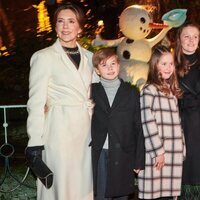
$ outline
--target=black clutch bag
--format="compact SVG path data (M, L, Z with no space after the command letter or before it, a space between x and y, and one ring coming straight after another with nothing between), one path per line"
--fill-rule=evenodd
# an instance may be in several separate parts
M43 159L37 158L36 157L34 164L30 166L31 169L37 178L41 179L40 180L44 185L48 190L52 185L53 183L53 173L48 167L42 160Z
M53 173L45 163L43 162L42 157L42 151L41 149L37 149L34 147L27 147L25 151L25 155L28 162L28 165L36 177L40 179L40 180L44 185L48 190L52 185L53 183Z

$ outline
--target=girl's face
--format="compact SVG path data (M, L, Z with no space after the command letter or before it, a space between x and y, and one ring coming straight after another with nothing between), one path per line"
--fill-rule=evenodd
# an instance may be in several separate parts
M157 65L157 69L158 71L161 75L164 80L166 80L170 78L173 73L175 69L174 60L173 55L170 53L164 53L160 58Z
M60 40L62 46L69 47L74 47L76 46L76 42L77 36L81 31L81 29L79 23L75 14L69 9L64 9L66 10L61 10L59 14L58 15L55 29L57 33L57 35Z
M117 78L119 74L120 66L119 64L116 56L112 56L105 61L104 60L100 62L100 63L96 69L97 74L101 76L103 78L107 80L113 80Z
M199 38L199 32L198 28L191 26L190 26L183 28L183 29L180 35L180 39L183 53L187 54L188 55L193 54L196 50L198 48Z

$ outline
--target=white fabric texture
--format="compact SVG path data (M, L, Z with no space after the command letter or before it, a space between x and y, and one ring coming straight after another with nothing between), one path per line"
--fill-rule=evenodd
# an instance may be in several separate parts
M31 57L31 68L30 72L28 110L27 130L29 137L28 146L35 146L44 145L45 149L43 152L43 159L49 168L53 171L54 175L53 185L50 189L46 189L38 179L37 184L37 200L93 200L93 194L91 160L91 148L88 146L91 139L90 133L92 104L90 100L90 88L93 70L91 61L92 53L81 47L77 43L81 57L81 62L78 70L67 56L61 46L58 39L53 45L37 52ZM48 108L48 112L43 112L46 104Z

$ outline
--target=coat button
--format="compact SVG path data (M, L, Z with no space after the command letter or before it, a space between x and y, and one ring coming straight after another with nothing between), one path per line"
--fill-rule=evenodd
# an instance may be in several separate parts
M117 165L120 163L117 161L116 160L114 164Z

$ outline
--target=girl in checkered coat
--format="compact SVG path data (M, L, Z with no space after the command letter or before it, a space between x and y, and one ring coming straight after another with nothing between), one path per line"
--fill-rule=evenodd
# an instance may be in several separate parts
M182 166L184 155L184 139L181 128L178 108L176 99L181 97L182 93L178 85L177 79L176 77L173 56L167 48L163 46L157 46L154 50L150 62L150 66L147 83L144 87L141 93L141 115L143 126L143 131L145 139L146 157L145 166L145 170L139 172L138 176L139 198L142 199L156 199L162 197L170 197L175 199L180 195L181 189Z

